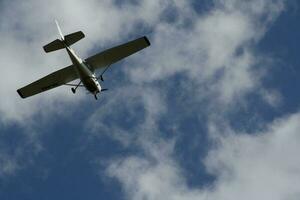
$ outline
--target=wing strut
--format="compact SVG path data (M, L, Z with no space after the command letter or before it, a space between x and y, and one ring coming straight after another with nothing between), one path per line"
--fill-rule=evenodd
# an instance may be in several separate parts
M63 85L69 86L73 86L71 89L71 90L73 93L74 95L76 93L76 89L79 87L84 87L84 85L81 85L82 81L81 81L77 84L67 84L69 83Z
M76 90L80 85L82 81L80 81L77 86L74 87L76 88L72 87L71 90L73 93L74 95L76 92Z
M103 75L106 71L111 65L108 65L100 75L100 76L97 77L97 80L101 79L99 80L104 81L103 76Z

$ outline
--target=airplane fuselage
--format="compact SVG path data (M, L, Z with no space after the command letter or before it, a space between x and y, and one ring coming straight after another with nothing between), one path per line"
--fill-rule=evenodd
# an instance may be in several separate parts
M69 47L85 37L85 34L81 31L79 31L64 35L61 30L57 21L55 21L60 37L43 46L44 51L47 53L63 49L65 48L72 62L72 64L49 74L21 88L17 89L17 92L23 99L46 91L63 85L72 86L71 90L75 95L77 87L85 87L97 100L97 94L107 90L102 88L98 80L104 81L103 79L103 75L110 66L115 63L151 45L146 36L141 37L123 44L119 45L98 53L83 60L77 56L73 49ZM95 74L95 70L102 68L104 69L98 78ZM80 80L77 84L71 83L71 82L79 78Z
M82 60L82 59L78 57L75 53L73 49L72 49L68 46L66 46L66 49L73 64L76 68L76 70L80 79L82 83L88 91L92 93L96 97L97 94L101 92L101 86L97 79L97 78L95 75Z

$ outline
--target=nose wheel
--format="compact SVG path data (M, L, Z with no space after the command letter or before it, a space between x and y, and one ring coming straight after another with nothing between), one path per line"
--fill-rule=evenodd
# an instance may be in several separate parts
M72 93L75 94L76 93L76 89L75 88L71 88Z

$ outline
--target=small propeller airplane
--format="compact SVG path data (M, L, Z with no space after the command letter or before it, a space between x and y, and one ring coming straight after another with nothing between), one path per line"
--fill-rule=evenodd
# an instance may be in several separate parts
M98 80L104 81L103 75L108 68L113 64L151 45L146 36L142 37L109 49L94 55L84 60L78 57L70 46L85 37L84 33L81 31L75 32L64 36L57 21L55 20L56 25L61 38L53 41L43 47L46 53L62 49L66 49L69 56L73 64L50 74L24 87L17 90L18 93L23 99L37 94L63 85L72 86L71 91L75 94L78 87L85 87L88 91L94 95L95 99L97 99L97 95L108 89L102 89ZM96 76L95 71L103 67L104 69L100 76ZM78 84L71 84L69 83L79 78L80 80Z

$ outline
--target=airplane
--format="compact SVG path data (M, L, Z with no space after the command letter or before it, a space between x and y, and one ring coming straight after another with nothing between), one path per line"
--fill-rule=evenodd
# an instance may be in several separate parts
M84 33L81 30L64 36L57 21L55 21L60 38L53 41L42 47L46 53L47 53L65 48L73 64L50 74L28 85L17 90L18 93L23 99L63 85L72 86L71 91L75 94L78 87L85 87L95 98L97 101L97 94L107 90L102 88L99 82L99 79L104 82L103 75L110 66L124 58L129 56L151 45L150 42L146 36L145 36L106 50L96 54L83 60L78 56L70 46L77 42L85 37ZM104 68L103 72L97 77L95 71L100 68ZM80 79L78 84L69 84L76 79Z

